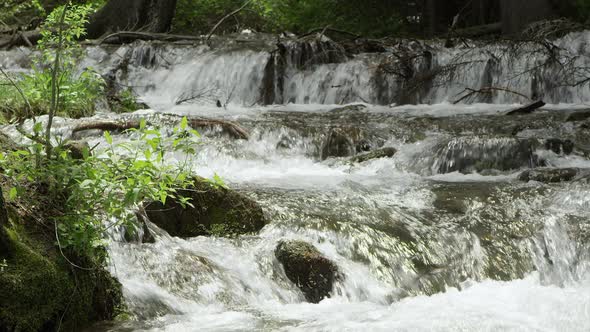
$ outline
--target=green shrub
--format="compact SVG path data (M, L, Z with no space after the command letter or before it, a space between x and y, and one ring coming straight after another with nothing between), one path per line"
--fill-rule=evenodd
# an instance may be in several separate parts
M52 158L39 165L37 156L44 149L41 143L34 143L26 148L5 154L0 154L0 164L4 174L15 185L9 192L9 199L26 199L25 195L32 184L37 187L43 188L49 200L61 208L62 214L55 217L59 233L58 242L62 248L72 249L81 257L93 257L98 265L105 261L104 241L108 228L134 223L133 207L145 201L159 201L165 204L166 200L173 198L185 205L190 204L187 198L175 196L177 189L184 189L192 183L191 163L188 158L192 155L199 136L197 132L187 127L186 117L170 136L165 137L157 130L146 127L145 121L141 122L139 129L133 129L129 132L134 139L124 143L115 143L109 132L105 132L105 137L108 147L102 154L91 155L88 147L82 151L83 159L77 159L62 146L55 147ZM187 160L180 166L166 163L167 153L185 153ZM39 135L43 128L39 125L34 128Z

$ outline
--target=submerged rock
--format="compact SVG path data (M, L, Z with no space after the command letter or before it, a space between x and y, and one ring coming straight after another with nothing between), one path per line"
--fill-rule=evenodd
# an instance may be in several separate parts
M545 148L552 151L557 154L561 154L562 153L566 155L570 155L573 152L574 148L574 143L570 140L569 139L563 140L555 138L550 139L546 140L545 144Z
M536 181L546 183L554 183L565 182L570 181L576 178L581 171L581 169L577 168L543 168L541 169L534 169L525 171L519 175L518 179L525 182Z
M382 158L390 158L394 156L397 152L398 151L394 148L390 147L386 147L384 148L378 149L364 154L358 155L352 158L351 157L351 162L356 163L362 163L370 160Z
M145 220L145 218L141 217L141 213L137 213L137 222L134 226L129 227L129 226L125 227L124 236L125 241L129 242L150 243L155 243L155 237L149 229Z
M267 222L261 207L254 201L232 190L215 186L207 180L202 178L195 178L193 186L186 190L178 190L178 195L191 198L190 202L194 207L187 206L183 208L180 203L174 200L168 200L165 205L158 202L145 203L144 207L149 220L166 231L171 235L185 238L201 236L215 236L230 237L257 232L263 228Z
M569 114L566 120L566 121L571 122L583 121L587 119L590 119L590 110L579 110L581 111L576 111Z
M348 157L354 154L356 150L356 148L351 138L348 137L342 130L338 129L333 129L329 134L326 139L322 144L320 156L321 160L325 160L331 157Z
M434 162L433 169L442 174L455 172L470 173L475 171L480 172L488 170L506 171L518 169L524 167L535 167L543 165L543 161L539 160L535 152L538 142L533 139L522 140L506 137L459 137L451 140L443 146L438 149Z
M308 243L300 241L281 241L275 249L275 255L277 259L283 266L286 275L303 293L308 301L312 303L318 303L323 299L330 296L335 281L338 275L338 268L334 263L325 257L312 245Z

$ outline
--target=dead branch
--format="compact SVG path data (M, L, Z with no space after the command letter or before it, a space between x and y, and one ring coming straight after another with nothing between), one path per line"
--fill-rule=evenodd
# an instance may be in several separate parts
M468 93L459 99L453 102L453 104L457 104L475 95L480 94L491 94L495 91L507 92L513 94L517 95L524 98L528 100L530 100L531 99L527 96L521 93L511 90L507 88L497 87L486 87L476 90L471 88L467 88L462 92L458 95L468 92Z
M504 114L509 115L518 115L527 114L531 113L540 108L546 105L546 103L541 100L539 100L519 108L512 110L509 111Z
M239 8L231 12L222 18L211 30L207 36L206 41L208 42L214 33L225 20L237 14L248 6L252 1L253 0L248 0Z
M88 130L97 130L119 132L123 132L130 129L139 129L142 119L132 119L130 120L121 121L113 120L95 120L83 122L77 125L72 129L72 133ZM210 119L195 117L188 117L188 122L189 126L194 129L221 127L223 132L224 132L236 139L248 140L249 136L248 132L237 124L233 122L224 120ZM179 121L182 117L174 114L164 114L163 117L172 118ZM146 123L150 124L152 121L145 119Z
M105 43L116 44L123 43L123 41L143 40L154 41L164 41L168 42L185 41L201 41L204 39L198 36L180 35L161 33L154 33L135 31L121 31L108 35L105 37L92 42L90 43L99 45Z

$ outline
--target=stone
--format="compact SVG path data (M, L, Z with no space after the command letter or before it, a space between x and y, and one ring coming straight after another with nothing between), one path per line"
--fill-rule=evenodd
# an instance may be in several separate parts
M301 241L280 241L275 250L275 255L277 259L283 266L285 273L289 280L295 284L303 293L307 301L314 303L318 303L325 298L330 296L334 283L338 277L338 268L333 262L325 257L311 244Z
M534 169L525 171L519 175L518 179L525 182L534 181L545 183L552 183L567 182L572 180L576 178L580 172L580 168L543 168L539 169Z
M152 222L166 231L172 236L187 238L201 236L233 237L241 235L255 233L261 230L267 223L263 210L256 202L243 195L232 190L217 186L204 178L195 178L192 187L185 190L179 190L177 195L190 198L190 202L194 207L189 206L183 207L177 200L168 199L165 205L159 202L145 202L144 206L147 218Z
M67 150L72 158L80 160L84 159L84 154L90 155L90 147L87 141L70 141L65 144L64 145L64 149Z
M572 122L583 121L589 119L590 119L590 110L581 110L579 111L575 111L569 114L567 118L566 119L567 122Z
M139 213L137 215L137 221L135 225L131 227L125 227L124 235L125 241L129 242L150 243L155 243L155 238L151 231L150 232L144 217L143 219Z
M321 160L325 160L331 157L348 157L354 155L356 148L353 142L342 130L338 129L333 129L322 144L320 156Z
M390 158L394 156L397 152L398 151L394 148L390 147L386 147L384 148L378 149L364 154L358 155L352 158L351 157L351 162L356 163L362 163L370 160L382 158Z
M545 144L545 148L552 151L557 154L562 154L569 155L573 152L574 148L574 143L570 140L569 139L563 140L555 138L550 139L546 140Z
M440 174L455 172L467 173L488 171L492 170L501 171L506 171L518 169L525 167L536 167L544 165L544 161L539 159L535 152L538 142L533 139L527 139L523 140L505 137L479 137L461 137L452 139L444 145L438 148L434 162L433 168Z

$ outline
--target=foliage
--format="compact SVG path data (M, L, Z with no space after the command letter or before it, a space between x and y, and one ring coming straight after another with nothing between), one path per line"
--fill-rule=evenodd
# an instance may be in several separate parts
M36 17L41 17L45 15L45 12L38 0L5 0L0 5L0 26L5 25L18 25L23 26L29 24L30 20Z
M173 30L178 33L207 34L214 25L223 17L230 12L242 6L245 1L239 0L178 0L173 25ZM245 28L263 29L266 23L261 19L263 19L258 10L251 9L242 11L236 15L234 19L225 21L227 22L217 30L218 33L225 33L238 31Z
M332 28L346 30L354 33L377 36L385 36L393 34L400 30L402 21L395 1L374 0L361 2L346 0L252 0L248 9L241 12L232 20L227 20L226 27L218 32L234 32L244 28L253 28L257 30L282 32L287 31L298 33L304 33L310 30L329 26ZM174 23L174 28L177 32L190 33L206 33L221 17L243 5L244 0L179 0Z
M176 197L177 190L186 187L192 183L188 156L194 154L194 147L199 133L187 127L186 117L170 136L164 137L159 131L147 127L144 120L139 129L132 129L130 133L135 139L125 143L115 143L112 135L106 131L104 135L108 148L101 154L91 156L88 148L83 151L84 159L74 159L64 146L55 148L54 158L37 168L35 155L44 148L40 143L34 143L27 149L22 149L0 156L0 166L4 169L4 173L16 186L10 190L12 199L25 199L28 184L35 183L46 190L49 197L53 203L61 207L61 214L55 218L59 232L58 242L62 248L70 248L83 257L92 257L100 264L104 259L104 240L107 230L122 224L130 225L134 220L134 215L130 212L136 205L149 200L159 201L165 204L166 200L174 198L184 205L191 204L186 197ZM166 164L167 151L180 153L184 153L187 159L181 166ZM42 130L41 126L36 126L37 131Z
M574 5L576 10L575 13L575 18L582 22L588 22L590 19L590 0L575 0L575 4Z
M51 99L53 75L56 76L58 91L57 106L57 114L72 117L90 116L94 111L94 103L103 91L104 83L101 77L90 68L87 68L80 73L77 72L76 66L84 51L76 41L85 34L85 26L88 14L92 11L91 5L72 5L68 9L64 18L64 25L60 26L60 20L65 7L59 7L48 16L41 30L42 38L37 45L40 53L34 60L34 65L32 71L17 78L18 84L31 107L29 110L16 86L10 84L5 80L0 87L0 96L6 101L0 106L0 110L6 120L27 118L48 113ZM60 60L55 69L55 60L59 48Z

